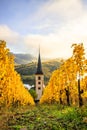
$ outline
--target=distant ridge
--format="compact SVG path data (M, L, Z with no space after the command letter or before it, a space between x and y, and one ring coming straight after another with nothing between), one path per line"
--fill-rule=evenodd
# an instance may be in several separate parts
M19 64L19 65L23 64L27 64L31 62L37 62L37 58L34 56L30 54L26 54L20 53L17 54L10 52L16 57L14 58L15 64ZM60 61L65 59L59 58L52 59L48 58L42 58L42 62L45 61L43 62L52 61L56 61L56 60L60 62L62 62Z
M28 63L33 61L37 59L32 55L30 54L12 54L16 57L15 58L14 61L15 59L15 64L28 64Z

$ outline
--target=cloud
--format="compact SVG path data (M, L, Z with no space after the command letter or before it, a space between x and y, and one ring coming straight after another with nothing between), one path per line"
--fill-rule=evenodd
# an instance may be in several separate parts
M5 40L7 43L7 47L9 47L11 51L18 53L30 53L34 55L38 54L38 49L40 44L41 48L41 51L42 57L59 57L63 56L64 50L63 53L61 53L63 49L65 49L64 45L61 43L58 36L53 34L46 35L42 35L38 34L37 35L31 34L24 36L22 36L12 30L8 27L4 25L5 26L0 26L0 34L1 40Z
M16 43L19 38L19 34L16 32L15 32L12 30L6 25L0 25L0 37L2 41L3 39L7 41L9 44L9 42L12 43Z
M46 35L34 34L29 34L25 36L23 36L19 35L7 27L8 28L4 28L4 32L1 34L7 34L5 35L0 35L3 36L3 39L6 39L8 47L9 47L11 51L18 53L30 53L36 56L38 55L38 51L39 45L40 43L41 51L41 56L47 58L45 57L49 58L48 57L52 58L65 57L63 58L70 57L72 55L72 51L71 47L72 43L79 43L83 42L84 43L86 48L87 48L87 44L86 43L87 39L87 35L82 35L82 31L80 35L78 33L74 33L73 26L72 27L72 29L71 26L71 25L67 25L66 27L61 29L60 32ZM70 34L70 30L69 32L70 27L72 31L71 32ZM0 28L0 32L2 31ZM8 30L10 31L7 31Z
M38 51L39 45L40 43L41 49L41 53L42 57L64 57L69 57L72 55L72 51L71 46L73 43L84 43L85 48L87 48L87 11L82 2L82 0L49 0L46 2L32 15L31 20L32 24L31 29L36 30L36 34L33 30L31 34L30 32L25 35L24 36L19 33L16 32L7 26L5 25L1 25L0 28L0 37L5 40L7 41L8 48L9 47L10 47L12 51L22 53L30 53L36 56L36 53L38 56ZM40 30L40 33L38 33L38 30ZM29 26L31 25L30 23Z
M47 2L43 2L45 3L35 12L36 13L32 15L32 21L31 19L32 24L35 20L36 24L36 27L38 24L38 30L40 25L40 29L42 27L43 30L43 27L48 29L49 28L53 27L54 29L58 26L59 27L58 25L63 25L63 23L67 22L68 20L68 22L75 19L79 18L79 16L83 14L84 11L82 2L80 1L82 0L48 0ZM56 24L57 26L55 26ZM30 22L30 19L29 20Z
M6 41L7 45L7 47L11 49L11 51L15 52L19 50L19 52L21 47L21 50L23 45L24 47L23 42L23 36L22 36L18 33L13 30L6 25L0 25L0 40L2 40Z
M63 40L62 42L62 38L60 41L60 39L57 35L51 34L47 35L29 35L25 37L25 42L28 48L31 46L31 48L34 48L34 52L32 53L36 53L37 52L38 54L37 50L38 52L39 44L40 44L41 49L41 53L42 57L48 57L46 58L50 57L50 58L54 57L58 58L56 57L65 57L69 56L70 50L70 46L71 46L70 44L66 42L66 44Z

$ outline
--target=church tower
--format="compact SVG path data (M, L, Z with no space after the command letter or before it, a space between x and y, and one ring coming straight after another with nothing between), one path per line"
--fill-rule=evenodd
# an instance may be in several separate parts
M43 74L41 61L40 54L40 50L39 48L39 53L38 60L37 69L35 75L35 88L37 96L36 101L39 101L41 97L43 92L44 80L44 75Z

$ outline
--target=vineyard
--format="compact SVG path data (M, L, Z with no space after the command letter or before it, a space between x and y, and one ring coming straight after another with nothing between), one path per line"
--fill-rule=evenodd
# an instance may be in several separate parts
M15 126L22 126L26 125L29 130L38 130L40 129L49 130L47 129L57 130L57 128L60 130L66 130L66 129L70 130L70 127L72 128L71 130L80 130L81 125L83 130L85 130L85 129L87 125L87 111L86 107L87 101L87 60L85 55L85 51L83 43L79 44L73 44L72 46L73 52L71 57L65 61L62 61L61 65L57 70L53 71L52 75L47 85L44 90L43 94L40 100L39 105L35 105L34 100L30 93L29 92L24 86L20 76L15 70L14 57L10 52L10 51L6 46L6 42L4 41L0 41L0 105L1 115L2 115L0 119L2 123L1 124L6 126L5 129L9 127L9 129L13 130L13 126L14 126L14 130L20 129ZM19 112L20 111L17 111L19 108L23 108L23 110ZM5 113L5 110L9 111L10 109L10 114L9 112ZM0 126L1 130L5 127ZM84 123L84 119L85 117L86 121ZM25 107L27 107L27 110L25 110ZM35 127L37 124L37 129ZM74 123L77 121L77 124ZM49 108L50 106L50 110L49 112ZM4 118L6 115L6 119ZM29 123L31 124L29 127ZM83 121L84 125L82 123ZM44 120L46 119L47 121ZM66 123L63 122L65 121ZM15 111L16 108L16 112Z
M3 107L8 107L13 106L13 107L21 105L26 105L27 103L27 105L31 104L34 105L34 103L33 99L29 93L24 87L22 82L21 79L20 75L15 71L14 66L14 56L13 56L9 53L9 49L6 48L6 43L4 41L0 41L0 108Z
M87 74L86 76L87 68L87 59L85 57L85 52L83 44L82 43L80 44L73 44L72 46L73 50L73 54L72 57L71 57L64 62L62 62L62 64L60 68L54 71L47 86L44 91L44 93L40 101L40 103L50 103L57 102L64 105L73 106L71 105L81 106L86 103L87 103Z

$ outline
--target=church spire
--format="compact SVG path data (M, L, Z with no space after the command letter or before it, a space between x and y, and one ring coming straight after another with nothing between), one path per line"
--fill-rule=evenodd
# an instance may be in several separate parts
M39 48L39 52L38 61L36 74L43 74L42 69L42 67L40 55L40 46Z

